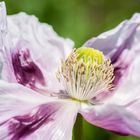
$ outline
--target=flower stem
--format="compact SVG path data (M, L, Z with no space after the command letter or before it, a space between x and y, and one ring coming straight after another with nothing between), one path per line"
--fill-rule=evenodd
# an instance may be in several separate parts
M74 126L74 131L73 132L74 136L74 140L83 140L83 119L81 115L79 113L77 116L76 122Z

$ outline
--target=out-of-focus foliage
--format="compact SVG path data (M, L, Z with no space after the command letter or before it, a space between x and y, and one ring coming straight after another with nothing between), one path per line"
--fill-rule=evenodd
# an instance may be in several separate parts
M42 22L46 22L54 27L55 31L60 35L64 37L68 37L74 40L75 44L76 47L80 47L86 40L101 33L114 27L120 23L123 20L131 17L133 13L138 12L140 12L140 0L5 0L7 6L8 12L8 14L13 14L22 11L26 12L29 14L33 14L37 16L40 20ZM124 137L116 135L99 128L93 126L84 121L84 133L83 140L136 140L140 140L140 138L130 137Z

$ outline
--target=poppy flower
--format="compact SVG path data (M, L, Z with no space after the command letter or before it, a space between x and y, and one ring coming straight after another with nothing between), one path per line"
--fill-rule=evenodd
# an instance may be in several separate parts
M74 44L70 39L65 39L57 35L49 25L40 23L36 17L21 13L10 16L6 16L5 5L3 1L0 5L0 56L2 65L0 85L0 140L4 139L9 140L72 140L72 131L78 112L82 115L84 119L94 125L122 135L132 135L140 137L140 118L139 114L140 96L139 92L140 86L140 75L139 71L140 65L140 43L139 39L140 33L140 14L134 14L130 20L125 20L114 29L104 33L87 41L81 48L75 49L73 48Z

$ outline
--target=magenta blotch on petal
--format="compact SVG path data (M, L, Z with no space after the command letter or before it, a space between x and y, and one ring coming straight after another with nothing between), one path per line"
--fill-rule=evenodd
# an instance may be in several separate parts
M14 52L12 54L12 62L15 75L18 82L19 83L29 87L34 88L36 87L36 83L38 83L45 86L45 80L43 75L40 69L34 62L31 57L30 51L29 50L24 48L24 50L18 50L18 49Z
M16 140L20 139L25 140L31 139L29 140L46 140L47 137L50 140L55 140L59 137L60 140L64 140L66 138L67 140L71 140L72 134L72 130L76 117L79 108L79 104L75 102L70 101L60 100L59 99L46 96L44 94L40 94L31 89L16 83L17 84L11 84L6 82L0 81L0 114L0 130L1 134L0 136L0 140L7 139L5 138L12 140Z
M49 104L44 104L32 110L33 111L29 113L31 114L26 114L22 116L16 116L12 118L6 122L2 125L6 125L4 124L7 123L9 124L8 131L9 131L8 136L12 136L11 140L18 140L23 138L29 135L41 127L41 126L46 125L51 121L54 121L55 118L54 117L57 111L59 111L60 107L60 105L56 103L47 103Z
M40 23L36 17L31 15L27 15L26 13L20 13L15 15L9 16L6 17L6 11L4 6L2 6L2 17L0 17L1 23L0 21L0 26L4 27L2 30L2 41L0 41L0 56L2 59L3 64L2 75L2 79L11 82L17 82L21 83L25 85L33 85L30 87L36 86L38 90L43 88L42 85L44 86L44 83L47 83L45 88L50 88L54 90L59 91L61 88L56 78L55 74L60 64L61 60L66 58L71 51L73 47L74 43L69 39L65 39L57 35L53 29L50 25L44 23ZM13 69L12 62L14 61L10 59L15 56L17 52L17 51L26 50L24 49L28 49L30 53L32 61L33 61L32 65L36 71L31 73L30 69L23 70L23 66L22 69L22 74L21 71L21 66L19 66L18 71L15 67L15 65ZM27 75L30 73L31 78L27 78ZM37 76L33 75L37 73ZM23 75L26 75L24 79ZM54 83L56 83L55 85L54 87ZM7 23L6 21L7 18ZM7 29L8 26L8 31ZM18 77L17 75L18 72Z

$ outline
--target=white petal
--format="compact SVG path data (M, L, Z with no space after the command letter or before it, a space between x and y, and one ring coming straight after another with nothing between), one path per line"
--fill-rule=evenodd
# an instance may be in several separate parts
M102 34L97 37L90 40L86 42L84 46L88 47L92 47L99 50L103 51L103 52L111 61L114 67L114 73L115 79L114 77L113 85L118 85L121 80L123 76L126 72L130 65L136 57L138 54L139 56L140 48L139 38L140 32L140 14L136 13L137 14L134 14L130 20L126 20L124 21L115 28Z
M18 50L23 50L28 49L31 55L31 59L36 66L40 69L42 73L45 78L47 85L48 88L55 89L59 89L60 87L59 83L57 81L55 74L60 64L61 59L65 59L72 49L74 44L70 39L65 39L61 37L58 36L54 31L52 27L46 24L42 23L41 24L35 16L32 16L28 15L25 13L20 13L15 15L9 16L7 17L8 31L7 37L5 40L4 50L0 49L2 51L3 61L3 65L2 78L6 80L11 81L13 78L12 82L16 80L15 79L14 75L10 75L11 71L13 73L14 70L12 66L11 66L13 62L12 63L11 55ZM55 87L54 85L55 82Z
M116 91L114 91L114 95L109 100L109 102L112 102L117 104L124 105L128 104L134 101L139 99L140 97L139 90L140 92L140 72L139 74L140 66L140 57L136 57L136 58L133 62L128 70L124 74L120 84L118 86Z
M111 103L124 106L130 111L140 120L140 115L139 117L140 110L139 112L140 100L140 72L139 74L140 66L140 57L136 57L136 58L130 66L128 70L127 69L126 74L125 72L121 81L116 89L116 92L115 89L113 94L112 92L112 96L105 101L107 103Z
M95 38L93 38L85 43L84 46L88 47L92 47L99 50L103 51L105 55L110 55L111 58L114 54L115 54L117 50L121 48L122 50L127 48L125 47L129 47L124 45L128 42L131 44L129 41L131 41L132 38L133 40L133 36L136 36L136 31L140 23L140 14L137 13L133 15L133 16L130 20L126 20L121 23L115 28L102 34Z
M18 84L10 84L6 82L0 81L0 123L1 123L9 118L10 118L16 115L20 115L31 110L38 105L41 104L55 100L51 98L51 99L49 98L45 95L40 94L30 89Z
M59 100L55 98L49 98L44 95L37 93L32 90L20 85L16 84L9 84L2 81L0 81L0 130L1 132L0 139L15 139L27 140L25 139L35 140L33 139L40 140L47 140L45 139L54 140L65 140L63 139L71 140L72 138L72 130L79 108L79 104L76 104L78 103L67 100Z
M8 25L10 34L15 46L18 42L22 40L27 42L30 45L26 46L33 52L31 52L35 60L49 73L52 71L56 70L58 68L61 59L65 59L67 56L71 51L74 44L73 43L73 42L68 39L64 39L60 37L54 32L53 28L49 25L44 23L40 23L36 17L34 16L28 15L25 13L18 13L20 14L13 15L8 17Z
M27 139L35 140L33 139L40 140L46 140L46 137L49 140L72 140L72 130L75 122L79 107L79 105L74 103L75 102L65 102L61 108L56 113L53 120L47 123L43 126L41 127L33 133L31 135L27 136L24 138L22 139L29 140Z
M0 60L1 66L4 61L4 59L9 60L10 60L10 58L8 54L10 53L8 52L6 52L5 47L5 46L9 46L9 41L7 35L7 23L6 14L6 10L5 3L4 2L0 2L0 14L1 12L0 17ZM13 71L10 75L10 77L8 73L7 75L7 71L10 71L12 68L12 66L9 62L8 60L6 63L7 64L2 67L6 70L4 71L2 71L2 78L4 74L6 79L7 78L8 78L12 81L14 81L15 78L14 77ZM7 55L7 58L4 58L5 55ZM7 54L3 55L3 53L4 52ZM8 64L8 68L7 66Z

